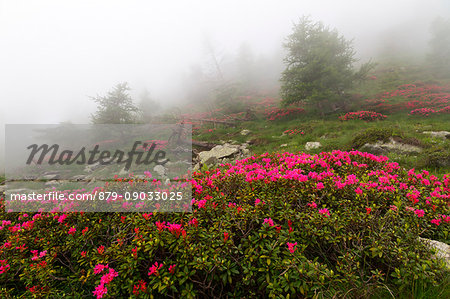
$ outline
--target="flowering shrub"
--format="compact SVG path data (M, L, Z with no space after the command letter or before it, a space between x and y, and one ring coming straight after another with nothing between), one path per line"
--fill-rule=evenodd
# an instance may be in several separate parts
M312 155L301 153L264 154L223 165L212 171L194 173L191 181L193 192L193 213L50 213L5 213L3 205L0 212L0 281L2 296L43 297L69 296L74 297L120 298L133 296L150 297L287 297L344 297L367 297L378 289L390 289L395 295L399 288L411 288L418 283L429 285L441 283L448 271L442 262L431 258L431 252L418 240L418 236L448 242L449 222L450 175L439 178L427 172L406 171L384 157L356 151L335 151Z
M410 115L417 115L427 117L438 112L433 109L429 108L417 108L419 109L415 109L410 112Z
M444 108L450 104L450 86L427 85L422 83L418 83L416 84L407 84L399 86L396 90L382 93L375 98L366 100L364 105L366 109L382 113L391 113L395 112L416 110L420 108L429 108L437 111ZM414 114L420 115L420 111Z
M283 135L287 135L291 136L301 134L299 135L304 135L304 132L300 130L296 129L288 129L283 132Z
M387 116L380 113L375 112L371 111L359 111L355 112L349 112L344 115L338 118L345 121L353 119L358 119L363 120L368 122L371 121L380 120L384 120Z
M265 115L267 120L272 121L284 119L293 118L299 115L304 113L306 111L302 108L298 107L291 107L283 108L273 107L265 110Z
M438 113L445 114L449 114L450 112L450 105L448 106L441 108L443 109L438 110Z

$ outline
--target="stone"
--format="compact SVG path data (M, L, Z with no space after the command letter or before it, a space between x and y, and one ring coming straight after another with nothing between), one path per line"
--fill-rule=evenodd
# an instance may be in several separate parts
M156 165L153 169L158 175L160 177L166 177L166 168L165 170L164 166L160 165Z
M246 135L250 134L250 130L245 129L243 130L239 133L243 136L248 136Z
M373 144L367 143L360 148L360 151L367 152L378 155L385 154L391 152L399 154L411 154L418 153L422 152L422 148L412 145L402 143L396 141L391 137L388 142L379 141Z
M245 148L243 149L242 150L242 156L245 157L250 156L251 153L249 149Z
M200 169L200 164L198 163L196 163L193 168L193 171L199 171Z
M280 147L287 147L289 145L287 144L281 144Z
M305 145L305 149L309 151L309 150L316 149L322 146L320 142L307 142Z
M55 180L60 179L60 175L58 174L44 174L41 178L41 179L46 180Z
M52 187L60 185L60 182L56 180L52 180L45 183L46 188L47 187Z
M90 173L94 171L100 167L102 166L99 162L95 162L97 163L87 165L84 170L86 172Z
M74 176L70 179L78 181L83 181L88 179L88 176L86 175L77 175L75 176Z
M435 257L443 260L446 262L447 268L450 268L450 246L445 243L434 240L419 237L419 239L431 249L435 249L436 250Z
M237 153L239 151L238 146L231 145L227 143L223 144L225 145L218 145L213 148L209 151L204 151L199 153L199 159L201 164L205 164L206 162L212 158L220 159L226 157L230 156Z
M430 136L435 138L450 139L450 132L446 131L425 131L421 133L425 134L430 135Z

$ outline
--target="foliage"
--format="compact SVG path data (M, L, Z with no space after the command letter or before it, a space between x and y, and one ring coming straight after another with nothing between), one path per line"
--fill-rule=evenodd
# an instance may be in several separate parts
M325 26L320 22L313 22L309 18L303 17L298 24L294 25L292 34L288 36L287 41L284 45L288 52L284 62L288 65L282 74L281 80L282 84L281 89L281 95L285 104L297 103L301 101L309 101L316 104L321 107L324 101L332 102L343 98L346 92L353 86L355 82L364 78L373 65L369 63L363 64L358 72L354 72L353 65L356 60L354 57L355 53L350 42L338 34L337 30L332 30Z
M418 240L420 236L448 242L450 179L448 175L440 179L426 172L405 171L385 158L359 152L334 151L317 155L282 153L256 156L217 169L195 174L191 181L193 189L193 213L172 213L104 214L61 213L45 214L6 213L1 208L0 280L3 296L44 297L68 296L73 297L105 296L113 298L124 297L247 297L368 297L380 289L389 288L396 296L420 283L427 287L439 285L448 273L443 263L431 257L431 252Z
M446 106L441 109L437 110L435 110L431 108L421 108L415 109L410 111L410 115L417 115L425 117L427 117L431 115L440 113L443 114L449 114L450 112L450 106Z
M380 113L375 112L371 111L359 111L355 112L349 112L344 115L338 118L345 121L349 120L356 119L367 121L384 120L387 116Z
M437 148L432 148L427 150L425 154L425 158L423 162L423 166L436 168L443 167L449 167L450 165L450 152L441 147L435 147Z
M128 92L130 89L127 83L118 83L112 90L108 92L106 96L100 96L94 97L91 99L97 103L97 112L91 116L93 124L122 124L135 123L135 113L139 110L135 106L131 97Z
M367 143L374 143L378 141L382 141L383 142L388 141L391 137L395 135L393 129L383 128L378 128L374 127L363 131L357 134L356 135L352 140L350 146L350 148L355 149L357 149Z
M299 134L304 135L304 132L298 129L288 129L284 131L283 130L283 135L285 135L292 136L297 135Z
M265 110L265 115L267 120L271 121L294 118L299 115L304 113L305 111L303 108L292 106L288 107L282 108L275 107L269 108Z
M413 84L404 84L391 91L386 91L371 99L364 100L363 108L377 112L391 114L397 112L402 112L407 111L411 114L420 114L427 116L431 113L439 112L440 113L447 113L450 102L450 87L433 84L427 84L419 82Z

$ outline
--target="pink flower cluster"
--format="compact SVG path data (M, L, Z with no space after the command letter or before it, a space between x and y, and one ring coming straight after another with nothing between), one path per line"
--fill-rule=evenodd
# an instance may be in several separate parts
M283 132L284 135L288 135L291 136L301 134L299 135L304 135L304 132L300 130L296 129L288 129Z
M0 260L0 274L6 273L10 268L10 266L7 262L7 260Z
M415 84L407 84L400 86L395 90L390 92L386 92L373 99L369 99L365 101L365 107L371 110L383 113L391 113L401 111L411 111L410 115L421 115L426 117L435 113L448 113L450 101L450 86L427 85L420 83ZM419 108L427 108L429 109L422 110ZM396 98L395 102L390 100Z
M436 114L446 114L450 113L450 106L447 106L443 108L438 110L437 110L430 108L418 108L411 111L410 112L409 114L412 115L416 115L426 117Z
M338 118L344 121L350 120L357 119L363 120L367 122L378 120L384 120L387 116L380 113L375 112L371 111L359 111L355 112L349 112L344 115Z
M216 205L209 195L205 196L203 192L208 195L207 188L217 189L215 181L222 181L228 177L237 175L250 184L261 182L267 184L280 181L284 182L289 181L301 183L304 189L317 194L335 192L345 189L362 200L374 192L382 196L387 193L389 197L398 196L408 199L413 211L417 217L426 219L437 208L432 200L450 200L450 175L445 175L442 181L425 171L417 172L413 169L406 173L401 175L402 171L398 163L389 161L387 157L356 151L344 151L336 150L331 152L323 152L317 155L312 155L304 153L279 153L270 155L266 153L256 157L251 157L240 160L233 164L227 163L220 168L210 171L206 175L198 174L192 179L193 193L205 201L201 206ZM326 218L332 215L330 210L323 206L316 212ZM367 207L365 211L367 215L376 215L373 207ZM274 221L270 218L264 218L264 224L275 226ZM318 203L312 201L306 205L314 209L318 209ZM432 221L438 225L445 221L443 217ZM390 209L398 213L398 208L391 203ZM261 204L261 200L255 200L254 204L256 208ZM378 165L372 170L366 170L370 165ZM194 199L194 205L200 201ZM428 204L430 210L426 209Z
M114 278L118 276L118 273L112 268L110 268L108 264L105 265L101 264L97 264L94 268L94 274L99 274L103 272L104 270L109 269L107 273L105 273L101 278L99 286L98 284L97 286L93 292L94 296L98 299L98 298L102 298L107 292L107 289L105 285L109 284Z
M271 107L273 108L266 109L265 113L266 117L267 120L272 121L278 120L290 117L294 117L304 113L305 111L303 108L297 107L280 108L276 107Z

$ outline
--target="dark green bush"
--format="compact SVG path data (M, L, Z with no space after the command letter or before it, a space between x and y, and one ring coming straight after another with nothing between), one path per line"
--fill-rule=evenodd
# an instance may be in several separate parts
M423 167L439 168L444 167L449 167L450 165L450 151L447 150L441 147L433 148L429 149L423 153L425 158L423 163Z
M379 128L373 127L375 128L370 128L363 131L357 134L352 140L349 146L349 149L357 149L367 143L374 143L378 141L382 141L383 142L387 141L392 137L396 135L395 133L394 135L394 130L390 128Z

